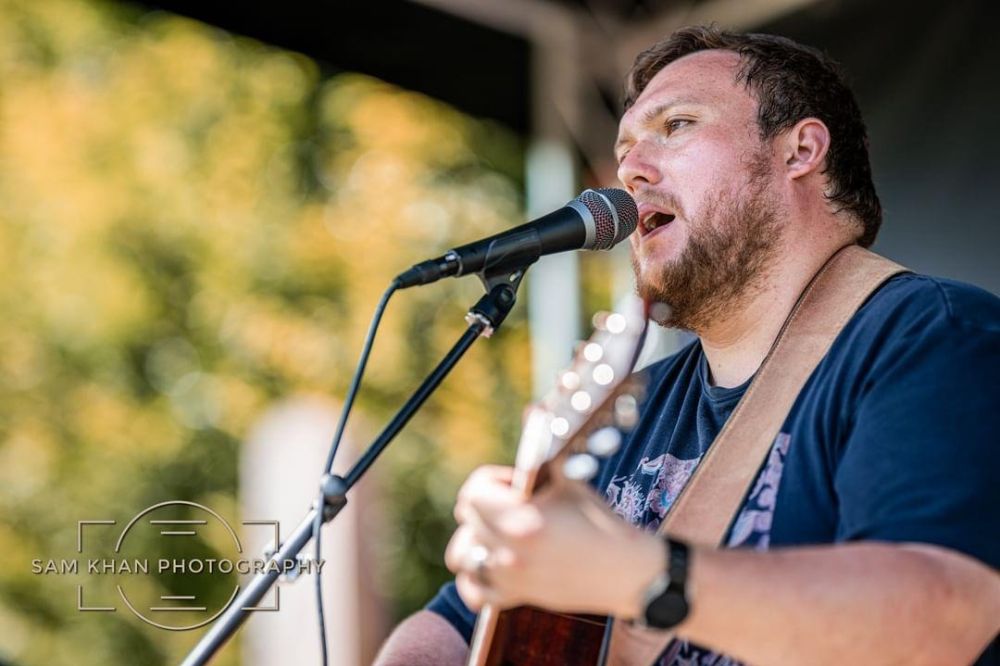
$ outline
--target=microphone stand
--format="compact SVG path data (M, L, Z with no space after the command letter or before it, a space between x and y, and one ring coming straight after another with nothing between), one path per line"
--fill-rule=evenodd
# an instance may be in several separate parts
M487 292L469 311L465 318L469 328L407 401L344 477L327 473L320 479L320 488L324 499L322 508L315 503L288 539L270 555L267 565L275 561L279 566L265 566L233 600L224 612L188 654L180 666L201 666L207 663L235 633L248 618L253 609L275 583L285 568L294 565L300 552L311 540L317 511L322 511L322 523L332 521L347 504L347 494L444 379L479 336L490 337L505 319L516 302L516 292L532 259L521 266L491 274L478 274Z

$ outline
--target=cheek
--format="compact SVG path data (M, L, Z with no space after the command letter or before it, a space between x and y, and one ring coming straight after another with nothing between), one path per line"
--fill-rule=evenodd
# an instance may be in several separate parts
M692 222L700 219L705 215L708 202L716 200L722 195L735 189L743 182L745 169L734 152L731 145L724 147L711 142L702 142L696 148L679 155L674 167L676 171L676 193L682 214L687 221Z

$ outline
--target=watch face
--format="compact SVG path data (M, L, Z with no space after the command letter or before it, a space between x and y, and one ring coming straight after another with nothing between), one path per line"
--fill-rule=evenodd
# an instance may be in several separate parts
M646 624L651 627L662 628L669 628L681 622L687 615L689 607L682 590L671 584L666 591L651 602L646 608Z

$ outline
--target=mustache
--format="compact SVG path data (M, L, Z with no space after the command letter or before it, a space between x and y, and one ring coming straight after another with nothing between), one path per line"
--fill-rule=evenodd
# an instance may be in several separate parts
M679 200L674 194L649 188L637 190L633 195L634 199L639 203L648 203L657 207L666 209L672 211L676 216L683 217L683 208Z

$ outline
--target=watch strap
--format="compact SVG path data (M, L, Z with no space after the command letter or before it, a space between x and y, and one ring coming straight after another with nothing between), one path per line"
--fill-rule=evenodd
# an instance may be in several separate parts
M686 592L686 586L688 575L688 571L690 552L688 545L683 540L668 538L663 538L668 551L668 561L669 587L678 587L682 592Z
M653 581L647 594L646 605L643 611L642 623L648 628L661 630L670 628L677 625L687 616L689 609L686 587L689 561L689 547L682 541L664 538L663 542L667 552L667 565L662 575Z

